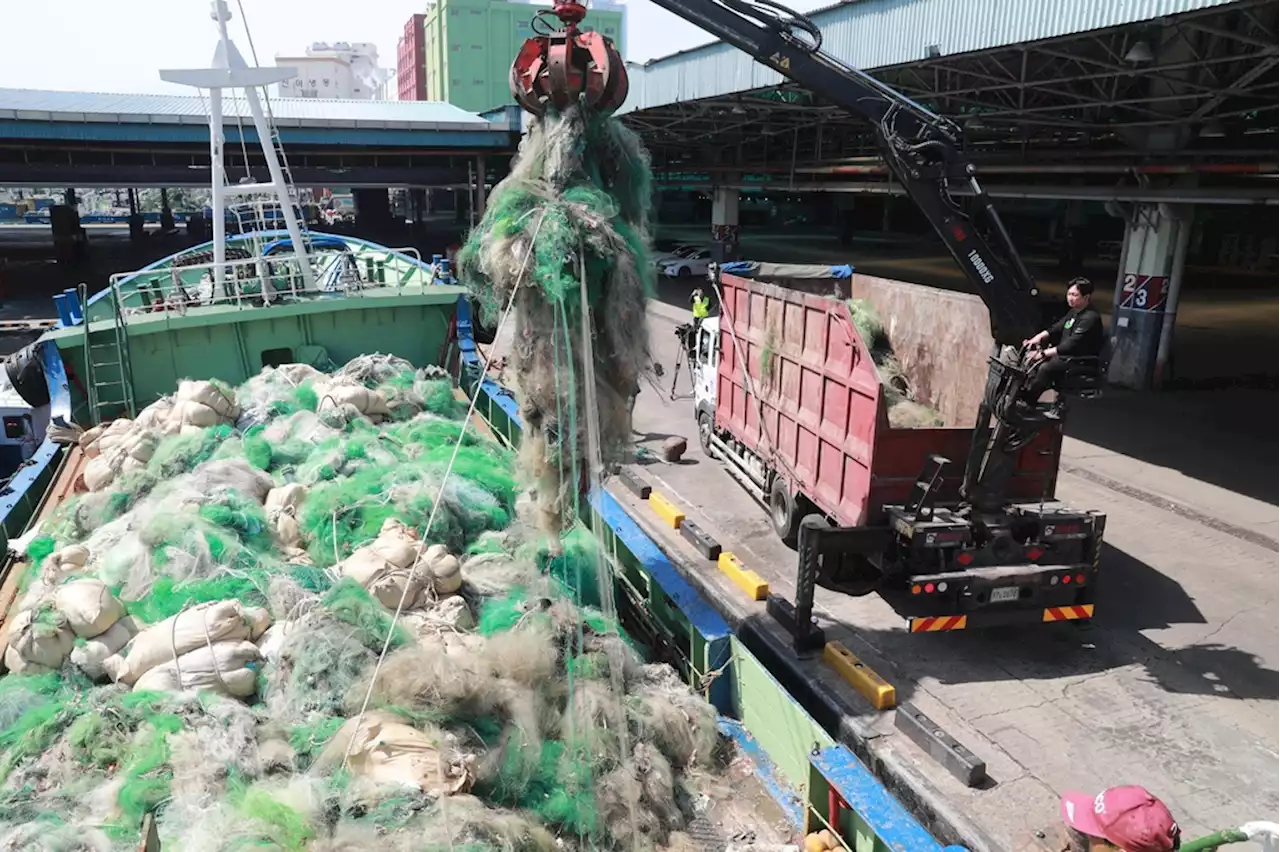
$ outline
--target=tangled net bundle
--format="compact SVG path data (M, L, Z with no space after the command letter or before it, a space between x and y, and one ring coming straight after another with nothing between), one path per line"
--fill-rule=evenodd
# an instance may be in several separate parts
M936 427L945 425L941 415L929 405L916 399L905 371L895 354L882 320L870 301L863 299L847 299L846 303L852 324L870 351L886 398L889 423L894 428Z
M126 424L81 437L113 473L109 482L62 505L28 545L29 569L0 687L0 850L136 850L143 815L152 812L165 850L473 850L652 849L672 841L693 817L692 804L727 759L715 712L666 666L649 664L599 605L598 540L578 526L553 539L539 532L516 482L514 453L467 429L448 379L386 356L364 356L329 375L296 364L267 370L214 402L223 423L164 427L174 400L162 400ZM145 446L149 459L117 464L120 449Z
M460 280L472 291L489 321L500 320L511 305L515 328L511 365L524 427L521 466L534 484L543 529L554 532L564 528L575 495L585 487L588 448L586 419L578 412L598 411L601 462L609 469L625 460L631 441L631 403L650 364L645 308L654 278L648 259L651 176L648 156L637 136L612 117L586 116L575 106L565 112L533 119L508 176L495 187L484 216L458 256ZM594 409L587 405L587 382L594 384Z

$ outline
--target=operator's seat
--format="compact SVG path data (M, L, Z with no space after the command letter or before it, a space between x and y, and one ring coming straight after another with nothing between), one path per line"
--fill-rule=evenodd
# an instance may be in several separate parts
M1098 356L1078 357L1064 356L1061 360L1067 364L1067 370L1057 388L1059 397L1092 398L1100 396L1106 383L1111 352L1109 339L1104 345Z

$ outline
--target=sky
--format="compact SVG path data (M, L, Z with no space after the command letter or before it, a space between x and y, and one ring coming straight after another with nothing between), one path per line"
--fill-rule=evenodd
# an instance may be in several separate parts
M0 71L0 87L131 93L190 93L189 89L160 81L157 69L208 67L216 38L207 0L0 0L0 32L5 34ZM300 55L311 42L374 42L378 47L381 66L395 68L397 42L410 15L426 8L423 0L242 0L261 65L273 65L275 55ZM626 0L628 32L625 59L641 62L711 41L706 33L646 0ZM248 42L235 1L231 0L231 35L243 55L252 63ZM799 0L794 5L801 11L829 4L820 0Z

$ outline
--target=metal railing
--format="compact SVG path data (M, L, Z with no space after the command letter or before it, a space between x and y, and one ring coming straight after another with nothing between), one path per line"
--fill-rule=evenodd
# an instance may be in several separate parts
M306 290L301 269L302 259L293 254L228 259L222 264L223 282L220 289L215 282L216 261L114 274L108 280L123 316L162 312L186 313L191 308L216 305L232 305L239 309L261 307L286 298L290 300L361 296L365 290L384 287L403 290L416 287L420 292L445 280L438 280L433 266L424 263L418 250L408 246L375 253L343 252L323 252L307 256L314 280L321 286Z

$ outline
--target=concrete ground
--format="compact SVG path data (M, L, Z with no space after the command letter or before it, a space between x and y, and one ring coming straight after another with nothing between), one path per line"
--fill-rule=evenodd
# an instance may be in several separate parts
M844 692L875 754L903 766L942 810L954 813L973 849L1038 849L1033 832L1058 825L1057 795L1068 788L1094 792L1115 784L1144 784L1168 803L1189 838L1254 819L1275 819L1278 799L1277 518L1275 482L1274 392L1238 391L1162 395L1108 395L1080 413L1070 428L1058 496L1071 505L1101 510L1109 516L1097 616L1092 624L914 635L879 597L851 598L818 589L817 606L823 628L896 686L899 702L910 701L986 761L993 786L968 790L894 729L891 713L877 713L819 661L807 664L812 676ZM677 343L673 328L687 312L654 302L649 325L654 356L669 371L660 388L645 387L635 409L636 439L654 450L671 434L689 438L689 451L679 464L645 463L642 474L789 599L793 596L796 554L775 538L764 510L698 447L688 376L679 377L680 400L667 399ZM708 592L763 620L763 604L741 603L741 594L636 502L630 501L644 527L701 573ZM1256 410L1257 421L1232 420L1231 410Z

